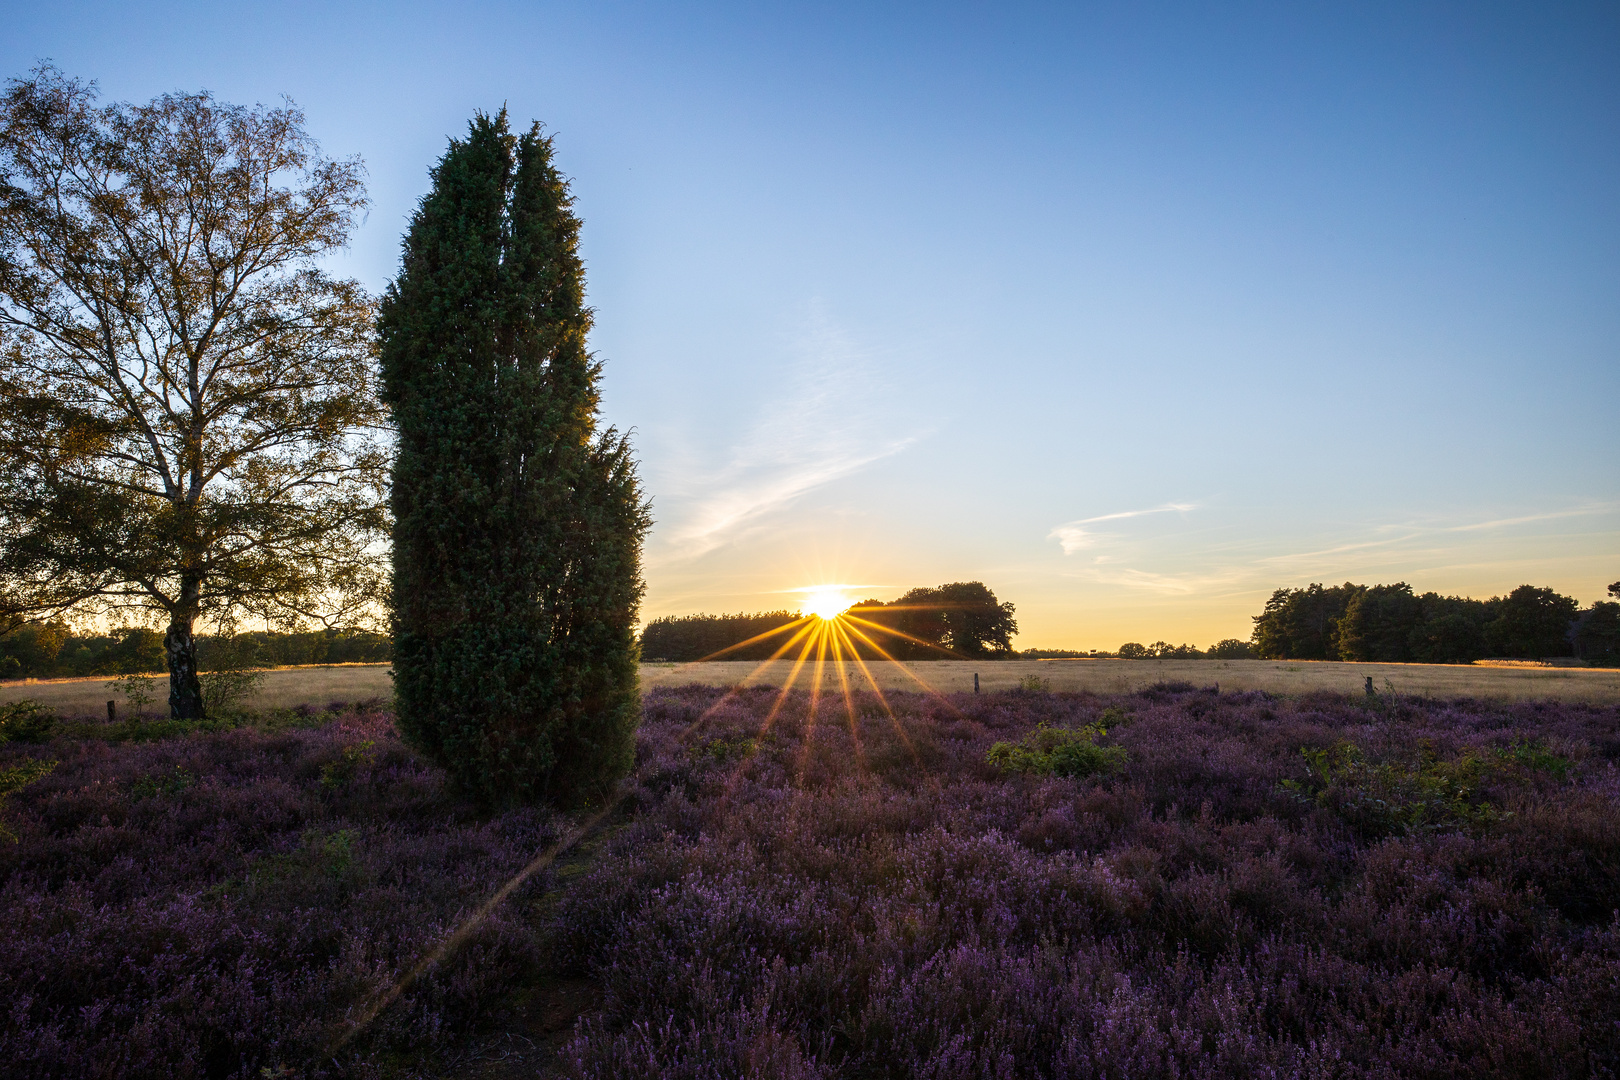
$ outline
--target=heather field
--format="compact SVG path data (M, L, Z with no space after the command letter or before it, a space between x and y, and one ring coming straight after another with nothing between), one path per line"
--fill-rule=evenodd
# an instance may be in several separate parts
M572 823L534 810L481 816L456 803L374 707L282 713L251 726L136 741L128 729L67 728L47 743L0 746L0 770L40 757L60 761L52 773L10 796L3 818L19 839L0 846L0 1052L8 1076L1108 1077L1602 1077L1620 1072L1620 714L1614 704L1225 691L1171 683L1126 693L842 694L779 696L774 688L654 687L647 692L636 772L585 850L533 877L347 1043L352 1021L498 887Z

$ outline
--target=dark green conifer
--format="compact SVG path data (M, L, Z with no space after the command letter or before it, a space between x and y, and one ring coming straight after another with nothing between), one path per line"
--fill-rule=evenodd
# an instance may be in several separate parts
M570 192L537 125L521 138L509 133L504 110L497 117L477 116L465 141L452 141L406 234L401 272L382 302L379 325L385 394L399 433L392 494L394 671L399 726L406 739L444 767L464 789L490 803L586 802L601 798L630 767L638 708L634 623L641 594L640 549L649 520L628 442L613 429L596 432L600 365L586 348L592 313L584 305L584 274Z

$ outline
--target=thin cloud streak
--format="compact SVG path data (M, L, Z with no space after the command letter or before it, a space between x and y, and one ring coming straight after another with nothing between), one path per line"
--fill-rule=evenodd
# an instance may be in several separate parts
M1195 503L1170 503L1158 507L1112 513L1069 522L1055 526L1048 535L1047 539L1058 539L1065 555L1071 555L1095 544L1102 534L1084 527L1101 522L1127 519L1149 515L1174 512L1185 513L1197 508Z
M684 523L672 530L669 540L679 558L693 558L708 553L733 539L750 525L784 507L809 492L852 474L879 460L901 453L918 440L907 437L862 454L834 455L749 482L735 477L744 468L739 466L715 479L722 489L700 499Z
M1063 575L1097 583L1169 595L1190 595L1212 589L1265 589L1301 583L1306 579L1326 581L1360 573L1375 572L1395 564L1410 566L1415 559L1428 563L1430 571L1475 566L1504 566L1503 560L1460 559L1464 553L1452 542L1443 541L1448 536L1492 531L1542 522L1615 513L1620 504L1602 503L1568 509L1452 525L1440 524L1384 523L1365 527L1372 533L1398 533L1291 552L1259 554L1212 567L1201 572L1163 573L1116 565L1111 557L1099 555L1090 568ZM1222 549L1229 556L1256 545L1241 541L1206 550L1206 555Z
M1612 503L1602 503L1569 510L1530 515L1514 518L1500 519L1459 526L1443 528L1436 531L1451 532L1480 531L1542 521L1593 515L1610 512L1620 508L1620 504Z
M798 357L785 367L787 379L739 444L732 445L728 464L706 476L694 469L680 488L665 495L670 527L655 537L659 550L649 552L648 563L655 565L694 560L764 527L768 519L808 494L907 450L928 432L893 433L897 425L891 405L899 396L890 392L871 357L853 346L825 315L814 311L794 350Z

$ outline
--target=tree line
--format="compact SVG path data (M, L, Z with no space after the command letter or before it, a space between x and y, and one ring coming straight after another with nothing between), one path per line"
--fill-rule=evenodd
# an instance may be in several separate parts
M1524 584L1506 595L1482 600L1426 592L1418 595L1406 582L1368 586L1349 583L1331 587L1320 584L1276 590L1254 621L1253 644L1260 658L1281 659L1440 663L1466 663L1490 657L1531 659L1573 657L1600 664L1620 663L1620 603L1600 601L1583 610L1575 599L1550 589ZM1609 585L1609 594L1620 601L1620 584Z
M77 632L59 620L30 622L0 637L0 679L78 677L166 672L167 660L162 633L147 627L116 627L103 632ZM197 640L198 667L203 673L221 668L266 667L313 664L386 663L392 659L392 641L387 635L373 631L328 629L302 632L250 631L229 635L198 635Z
M956 582L933 587L913 588L895 601L863 600L844 613L838 640L842 653L869 660L1003 659L1015 657L1010 638L1017 632L1014 603L999 601L992 590L980 582ZM640 645L642 658L651 661L689 662L711 658L727 660L764 660L778 654L794 637L785 628L805 618L799 611L782 610L749 614L668 616L650 621L641 632ZM802 644L795 643L785 655L797 658Z
M1162 641L1146 645L1133 642L1124 643L1114 655L1123 659L1244 659L1255 658L1255 651L1251 643L1235 639L1224 639L1203 650L1188 644L1175 645Z

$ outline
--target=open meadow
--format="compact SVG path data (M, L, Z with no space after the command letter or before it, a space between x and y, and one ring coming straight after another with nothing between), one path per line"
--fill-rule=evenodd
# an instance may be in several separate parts
M1361 694L1370 675L1378 692L1420 696L1620 703L1620 669L1357 663L1257 660L1087 660L967 662L824 662L820 673L824 693L837 691L845 680L852 688L871 688L867 673L883 692L936 690L942 693L971 692L975 673L984 692L1018 688L1033 676L1055 692L1124 693L1169 680L1229 690L1256 690L1286 695L1320 691ZM345 664L268 669L260 689L248 706L260 710L390 700L393 690L388 664ZM642 687L713 686L781 686L794 671L791 660L763 663L746 661L640 665ZM104 715L106 701L120 696L108 688L108 677L7 682L0 685L0 704L30 697L65 715ZM799 672L794 685L805 689L816 679L816 664L810 661ZM164 676L153 680L160 699L167 689Z
M0 748L0 770L47 759L55 769L10 796L1 820L18 839L0 846L0 1054L15 1077L1044 1077L1606 1077L1620 1062L1620 708L1616 704L1242 691L1170 683L1125 692L809 693L690 685L647 689L634 771L613 803L585 815L471 809L397 735L379 706L289 709L234 728L80 724ZM522 881L479 922L467 918L536 857L594 821L582 845ZM461 947L423 964L446 939Z
M1122 694L1166 681L1187 682L1203 687L1218 686L1222 691L1257 690L1285 696L1320 691L1364 694L1365 679L1370 676L1377 692L1450 698L1463 696L1507 700L1552 700L1620 703L1620 669L1609 669L1253 660L1156 660L1085 659L1028 661L826 662L822 677L823 691L837 690L845 679L852 687L869 688L866 671L882 690L958 692L971 691L976 673L983 691L1015 689L1034 677L1050 691ZM693 682L714 686L749 685L780 686L791 676L793 661L779 660L764 664L749 662L641 665L643 686L677 686ZM804 688L815 675L813 661L801 670L794 685Z

